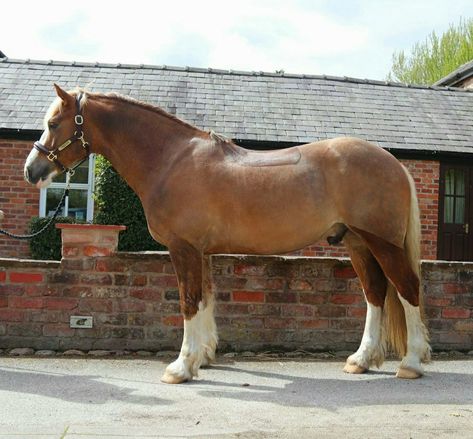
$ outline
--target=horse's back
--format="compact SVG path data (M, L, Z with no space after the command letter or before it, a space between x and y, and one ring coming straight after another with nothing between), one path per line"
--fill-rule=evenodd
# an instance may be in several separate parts
M298 147L287 148L275 150L263 151L255 151L242 148L230 142L222 142L222 148L226 160L239 165L247 167L264 167L273 166L296 165L301 160L301 153Z

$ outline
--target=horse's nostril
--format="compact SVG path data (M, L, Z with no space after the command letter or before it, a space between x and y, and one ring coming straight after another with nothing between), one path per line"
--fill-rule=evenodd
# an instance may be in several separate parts
M24 169L24 175L27 182L34 184L37 182L38 178L36 176L35 178L35 173L31 166L26 166Z

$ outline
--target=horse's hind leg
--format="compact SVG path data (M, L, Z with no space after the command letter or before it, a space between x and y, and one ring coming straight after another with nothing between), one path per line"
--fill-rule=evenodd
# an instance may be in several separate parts
M398 351L403 358L397 376L401 378L417 378L423 375L423 368L421 362L429 362L431 349L429 345L428 332L422 320L420 305L420 280L410 263L405 250L391 244L367 232L356 230L364 239L386 275L397 290L399 299L398 303L402 304L403 314L407 330L407 340L403 341L404 348Z
M182 383L190 380L198 374L198 369L203 365L207 365L214 359L217 342L217 334L214 316L214 300L210 286L209 262L208 257L204 257L195 249L187 243L179 242L169 247L172 261L178 278L181 311L184 317L184 333L182 347L178 358L166 368L161 381L172 384Z
M382 325L383 321L383 307L386 294L387 280L378 263L364 242L352 232L349 230L344 238L344 242L349 251L353 266L362 284L367 304L367 312L364 332L361 343L357 351L348 358L343 371L350 373L362 373L367 371L373 364L378 367L383 363L385 354L385 338Z

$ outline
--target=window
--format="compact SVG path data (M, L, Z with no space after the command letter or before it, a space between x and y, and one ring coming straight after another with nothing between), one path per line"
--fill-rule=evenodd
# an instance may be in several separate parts
M93 219L93 209L94 205L92 196L94 184L94 167L95 157L92 153L86 161L76 168L74 175L71 178L71 183L68 197L66 198L65 205L60 216L66 216L74 218L78 220L91 222ZM55 178L49 187L41 190L40 197L40 216L52 216L63 194L66 184L66 174L61 174Z
M451 168L445 174L445 187L444 210L444 223L462 224L464 223L465 213L465 201L466 197L465 190L465 171L461 169L457 169Z

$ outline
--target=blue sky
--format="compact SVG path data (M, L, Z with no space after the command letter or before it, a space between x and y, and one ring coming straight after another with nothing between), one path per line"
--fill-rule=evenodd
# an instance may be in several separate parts
M290 1L274 0L200 1L120 0L111 1L83 0L78 2L50 0L17 0L2 3L1 14L3 19L0 28L0 49L10 58L52 59L56 60L168 65L263 71L283 70L290 73L322 74L377 79L385 79L390 69L393 51L408 50L417 42L424 40L432 30L441 33L462 18L471 18L471 0L398 0L394 1L374 0L298 0Z

